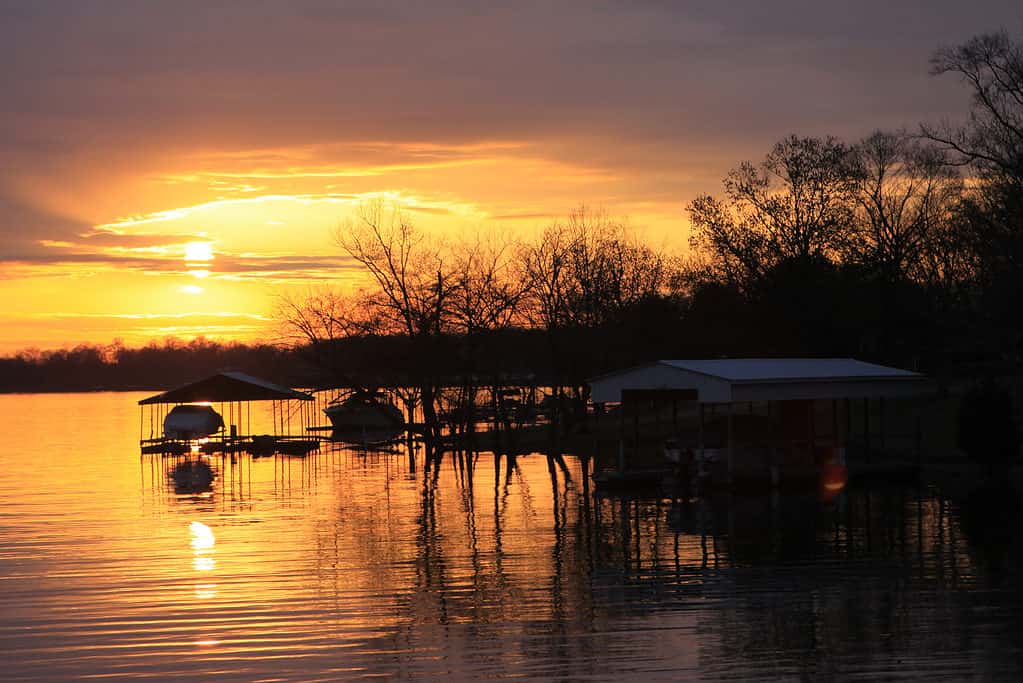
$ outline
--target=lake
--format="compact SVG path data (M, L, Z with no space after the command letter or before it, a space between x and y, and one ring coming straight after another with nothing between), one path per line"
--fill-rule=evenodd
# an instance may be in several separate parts
M1013 497L988 494L952 499L933 488L882 486L850 488L828 502L815 495L720 496L701 502L596 497L577 458L545 456L446 458L430 469L420 452L364 453L332 446L306 458L213 459L216 478L209 492L176 492L166 473L174 461L139 455L139 394L0 395L4 443L0 464L0 677L9 682L105 679L284 681L327 681L372 678L414 679L640 680L1019 679L1023 676L1023 599Z

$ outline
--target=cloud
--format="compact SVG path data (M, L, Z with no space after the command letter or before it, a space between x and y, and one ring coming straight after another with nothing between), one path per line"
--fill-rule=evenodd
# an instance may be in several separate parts
M504 220L522 234L583 202L655 227L659 234L684 245L684 205L701 192L720 192L720 179L738 161L760 159L776 140L791 133L857 138L879 127L914 127L919 121L964 117L969 95L955 79L927 76L927 59L934 49L998 27L1020 30L1018 0L863 2L659 0L489 3L295 0L285 3L241 3L225 0L140 3L127 0L78 0L68 3L0 3L0 160L0 279L9 294L18 278L48 275L79 279L110 269L143 275L185 272L180 245L201 237L215 246L210 278L278 283L353 275L353 267L330 242L329 233L363 199L379 197L403 203L419 224L452 228ZM46 291L54 306L66 297L55 289Z
M15 274L20 277L31 275L32 269L37 274L53 274L60 268L75 270L87 269L130 270L151 274L169 273L186 274L195 271L179 256L143 256L102 250L92 251L83 250L78 245L58 243L51 246L51 251L6 261L5 266L11 270L24 266L27 270ZM202 266L211 272L209 277L310 279L324 279L335 278L347 271L361 271L361 266L348 256L316 256L260 254L246 255L218 254L213 261Z
M77 236L81 245L126 248L149 247L160 245L167 246L183 245L193 241L202 240L207 236L203 233L191 234L167 234L143 232L135 233L129 233L98 227Z
M140 345L152 340L170 337L186 338L203 337L221 340L248 340L258 335L263 340L271 338L275 326L273 321L264 316L232 311L205 312L200 310L174 314L129 313L115 314L86 314L67 312L14 316L9 316L6 328L0 332L0 349L7 353L19 348L43 348L55 346L54 340L63 340L64 347L88 340L108 342L116 337L131 345ZM19 333L14 341L8 336L15 328Z

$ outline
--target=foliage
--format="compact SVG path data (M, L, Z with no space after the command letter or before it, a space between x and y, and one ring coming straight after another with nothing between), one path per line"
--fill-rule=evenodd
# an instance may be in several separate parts
M963 396L958 419L957 445L973 460L992 466L1008 462L1017 456L1019 449L1019 438L1011 394L1006 388L988 380L973 388Z
M153 342L139 348L129 348L118 342L104 346L80 345L73 348L46 351L28 350L0 360L0 391L73 391L111 389L153 389L174 386L228 368L245 371L287 384L302 385L307 381L302 363L296 363L291 351L270 345L245 345L237 343L221 343L201 338L186 342L172 338L160 343Z
M958 46L944 48L936 52L931 61L932 73L936 75L951 74L959 76L971 90L972 101L968 123L961 125L922 126L923 134L958 155L961 163L971 165L987 177L1001 177L1019 187L1023 186L1023 48L1004 31L977 36Z
M1023 49L1004 32L977 37L934 54L932 72L959 75L973 96L967 121L922 127L920 136L879 130L852 145L831 137L785 137L758 162L742 162L724 176L722 196L699 196L688 205L691 250L684 258L653 247L621 219L582 207L548 225L534 241L497 233L438 239L414 226L409 216L380 202L366 205L334 234L338 245L368 275L364 288L324 288L279 301L278 314L292 350L170 342L159 348L86 347L0 359L0 388L82 388L108 384L177 384L183 372L254 363L262 375L296 359L316 370L317 382L371 385L382 382L411 384L426 413L439 392L457 385L464 400L511 373L574 388L583 398L586 378L613 368L665 357L740 355L853 355L883 362L933 367L943 359L979 356L1016 357L1023 349L1023 321L1016 303L1023 298Z
M882 283L893 285L906 281L938 282L947 274L936 266L942 262L938 256L946 247L940 238L942 229L952 221L963 188L961 179L943 152L901 132L876 131L858 144L853 150L856 184L853 196L854 232L847 254L851 260L873 270Z
M834 138L803 138L791 136L776 144L761 163L744 162L728 173L724 181L725 199L721 200L705 195L697 198L687 207L693 227L691 247L710 254L716 277L744 288L750 287L772 267L784 260L837 259L847 244L852 223L852 212L848 199L855 187L856 171L849 148Z
M962 240L972 257L981 306L981 320L1003 339L1002 345L1016 353L1023 338L1023 322L1012 304L1023 292L1023 46L1003 31L974 37L961 45L939 50L932 60L932 73L957 75L970 90L971 104L968 120L962 124L923 125L922 134L948 151L955 162L968 168L974 177L963 199L960 230Z

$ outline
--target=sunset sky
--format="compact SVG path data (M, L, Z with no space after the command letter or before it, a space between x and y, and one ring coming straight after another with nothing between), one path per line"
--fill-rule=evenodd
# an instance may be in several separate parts
M1018 0L878 2L461 2L0 2L0 353L121 339L132 345L172 335L247 339L272 336L274 297L331 282L350 285L358 275L333 242L330 234L361 201L379 197L404 206L420 227L443 233L497 229L527 236L582 203L622 217L656 243L683 251L688 233L684 207L700 192L719 192L722 175L740 160L761 158L775 140L791 133L857 138L874 130L965 116L968 93L954 78L928 76L928 59L935 48L1003 27L1019 35L1023 22Z

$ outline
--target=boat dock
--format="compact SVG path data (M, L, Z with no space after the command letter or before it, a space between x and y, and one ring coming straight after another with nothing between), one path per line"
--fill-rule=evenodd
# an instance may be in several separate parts
M325 437L306 433L316 416L313 396L241 372L225 371L144 399L140 401L140 450L142 455L178 456L193 454L250 455L254 457L276 455L303 456L318 450ZM181 406L208 406L222 420L214 431L199 430L192 433L171 427L172 415ZM261 402L262 411L258 410L254 421L252 407L253 402Z

